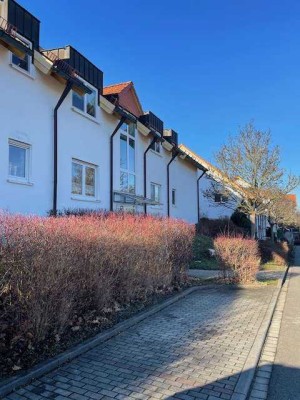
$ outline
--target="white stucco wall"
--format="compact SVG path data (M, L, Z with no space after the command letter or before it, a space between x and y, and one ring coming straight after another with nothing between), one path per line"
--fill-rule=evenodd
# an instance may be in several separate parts
M212 199L208 198L204 195L205 191L210 188L211 183L211 179L206 175L205 175L200 179L199 183L200 201L199 200L200 206L200 216L201 218L205 217L211 219L230 218L233 212L233 210L227 207L222 205L218 205L213 202ZM202 172L199 171L198 175Z
M55 78L43 74L31 64L32 76L24 74L10 65L10 52L0 45L0 103L1 111L0 134L0 208L13 213L34 214L44 215L52 208L53 190L53 120L54 108L64 89L64 85L58 82ZM96 120L92 120L72 108L72 95L70 92L58 112L58 209L70 208L109 209L110 201L110 136L120 119L115 115L109 115L98 106ZM170 202L172 188L176 188L176 207L170 205L170 216L177 218L181 218L193 223L197 220L196 168L185 160L178 159L170 166ZM150 182L161 184L161 206L148 206L148 213L167 216L167 164L171 157L171 153L162 147L160 155L150 150L147 156L147 197L151 197ZM83 199L80 200L71 194L72 182L72 158L97 166L97 198L87 201ZM9 139L13 139L30 145L30 175L29 184L11 183L8 178ZM152 139L136 132L136 194L143 196L144 188L143 154ZM114 190L120 189L120 132L114 136ZM143 207L136 207L136 211L143 212Z

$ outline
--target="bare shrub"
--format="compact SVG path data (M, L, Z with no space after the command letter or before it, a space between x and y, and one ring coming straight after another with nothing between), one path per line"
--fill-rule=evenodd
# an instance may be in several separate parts
M214 241L214 245L221 272L224 279L229 282L236 283L247 283L254 281L260 264L258 245L257 241L239 236L219 235Z
M225 235L247 235L247 230L237 226L230 219L226 218L213 219L205 218L201 218L200 222L196 226L197 233L206 236L212 237L216 237L222 234Z
M68 330L75 315L84 315L94 310L101 315L104 309L113 308L117 304L123 306L137 300L142 300L161 288L175 286L184 279L187 266L192 257L192 245L195 227L182 221L121 214L101 214L52 218L13 216L0 213L0 350L11 352L15 351L21 356L25 349L19 344L24 342L28 347L28 337L32 347Z
M261 256L263 263L267 263L267 262L280 266L284 266L288 265L289 257L290 253L290 249L289 245L285 242L273 242L269 240L264 240L266 241L259 241L259 248Z

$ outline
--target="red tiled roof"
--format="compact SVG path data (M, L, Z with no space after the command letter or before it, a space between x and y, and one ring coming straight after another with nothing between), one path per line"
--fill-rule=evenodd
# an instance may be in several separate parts
M105 95L118 94L121 92L130 85L133 85L133 83L132 81L128 81L128 82L119 83L117 84L109 85L103 88L103 94Z
M118 99L118 104L123 107L137 117L143 114L143 110L132 81L127 81L129 82L124 82L104 87L103 91L103 95L106 96L115 95Z

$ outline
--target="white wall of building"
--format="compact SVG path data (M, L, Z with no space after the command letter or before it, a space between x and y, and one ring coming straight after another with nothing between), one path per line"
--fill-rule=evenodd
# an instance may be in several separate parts
M31 64L32 73L31 77L11 66L11 53L0 45L0 103L1 111L0 134L0 208L13 213L34 214L44 215L52 209L53 189L53 121L54 109L64 89L64 85L52 77L42 73ZM72 95L70 92L58 112L58 209L70 208L109 209L110 201L110 136L119 121L117 115L109 115L98 106L96 118L90 118L74 109L72 105ZM176 206L170 206L171 217L181 218L193 223L197 221L196 168L185 160L178 159L170 166L170 190L176 188ZM147 154L148 169L147 178L147 198L151 196L150 182L161 184L161 206L148 206L148 213L167 216L167 164L171 157L171 153L162 147L160 155L151 150ZM96 166L96 198L91 200L72 195L72 158ZM8 172L9 158L9 139L30 145L28 164L30 175L28 181L22 183L10 180ZM136 131L136 194L143 196L144 189L143 166L143 155L151 140L150 136L146 137ZM120 132L114 136L114 190L120 189ZM143 212L143 207L136 207L137 211Z
M199 180L199 187L200 197L199 201L200 205L200 217L203 218L215 219L224 218L230 218L233 212L233 210L229 208L224 205L218 203L214 203L212 199L205 197L205 191L210 188L211 184L211 179L206 174ZM200 175L201 171L197 174Z

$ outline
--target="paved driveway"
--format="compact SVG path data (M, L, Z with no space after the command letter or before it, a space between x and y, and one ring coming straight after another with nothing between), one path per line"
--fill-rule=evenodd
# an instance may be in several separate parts
M140 323L60 368L13 394L9 395L7 399L19 400L28 399L36 400L53 399L61 400L116 399L180 399L185 400L202 399L207 400L230 399L242 368L265 314L273 293L273 286L255 289L219 289L199 290Z

